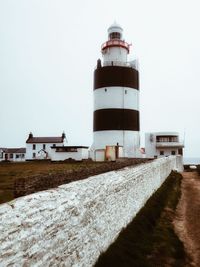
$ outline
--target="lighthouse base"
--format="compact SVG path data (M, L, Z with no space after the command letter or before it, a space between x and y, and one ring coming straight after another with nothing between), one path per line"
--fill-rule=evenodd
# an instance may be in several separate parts
M110 131L97 131L93 133L94 141L94 142L90 149L90 158L95 161L103 161L108 160L107 156L106 155L107 152L109 147L114 147L116 148L115 159L118 158L141 158L142 156L140 150L140 135L138 131L125 131L114 130Z

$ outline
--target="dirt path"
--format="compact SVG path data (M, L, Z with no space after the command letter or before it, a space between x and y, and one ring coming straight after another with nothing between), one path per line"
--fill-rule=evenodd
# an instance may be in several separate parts
M195 172L182 172L183 177L182 186L182 195L176 210L176 216L174 221L175 229L176 233L184 244L184 246L189 258L189 263L185 266L189 267L190 266L200 267L200 176Z

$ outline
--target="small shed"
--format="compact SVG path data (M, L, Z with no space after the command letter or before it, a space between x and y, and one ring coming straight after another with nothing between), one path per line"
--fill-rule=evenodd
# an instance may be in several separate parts
M52 146L51 149L51 160L54 161L62 161L72 159L77 161L81 161L87 159L88 159L88 147L86 146Z
M11 161L18 162L25 161L26 148L0 148L0 161Z

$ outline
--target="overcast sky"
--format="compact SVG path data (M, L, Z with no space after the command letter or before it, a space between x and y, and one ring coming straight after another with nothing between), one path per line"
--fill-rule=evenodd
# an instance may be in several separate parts
M199 13L200 5L198 0L125 0L121 1L91 0L78 1L60 0L0 0L0 143L0 147L20 147L25 146L25 141L30 131L36 136L59 136L65 130L69 144L78 145L92 145L93 91L93 72L97 60L101 55L100 48L102 43L107 40L107 29L115 20L123 27L125 40L132 45L130 59L135 57L139 58L140 70L140 111L142 140L145 132L154 131L178 131L183 138L185 131L185 156L200 156L200 63L200 18Z

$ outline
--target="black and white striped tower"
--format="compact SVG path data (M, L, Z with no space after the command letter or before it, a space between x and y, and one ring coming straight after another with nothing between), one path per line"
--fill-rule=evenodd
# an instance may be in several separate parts
M117 24L115 23L108 28L108 40L102 45L101 49L103 60L103 64L99 59L97 62L97 67L94 73L94 106L93 129L93 144L92 149L94 153L93 157L95 161L95 152L105 149L108 146L122 146L123 157L138 157L140 153L139 150L140 143L139 124L139 74L137 68L134 64L127 61L127 57L129 53L130 45L124 41L122 37L123 29Z

